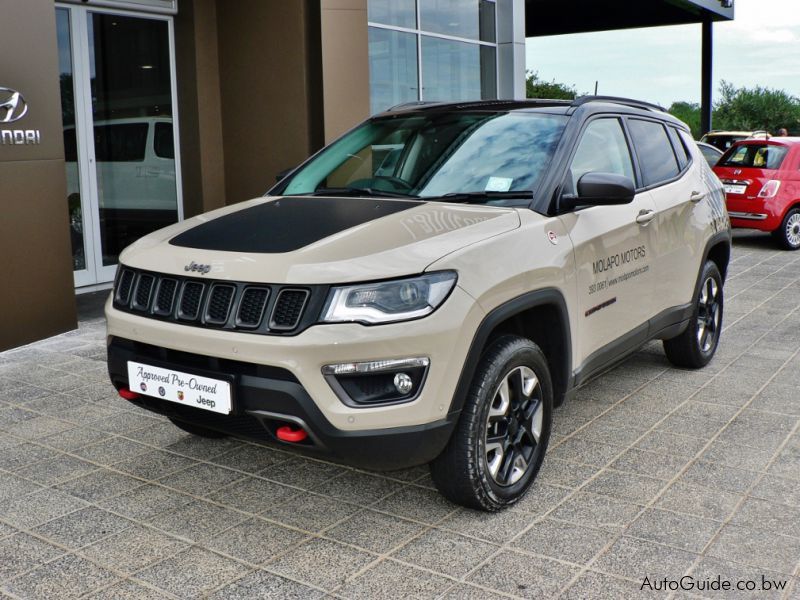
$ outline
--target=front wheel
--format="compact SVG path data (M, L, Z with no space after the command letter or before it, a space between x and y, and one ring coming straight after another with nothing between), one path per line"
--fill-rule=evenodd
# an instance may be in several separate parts
M536 344L523 337L508 335L497 339L485 352L477 369L457 426L444 451L430 465L432 477L440 492L449 500L467 507L489 511L496 511L519 500L535 479L544 458L551 430L553 394L550 374L545 356Z
M722 277L716 264L712 261L707 261L700 276L701 285L696 295L694 308L690 322L686 330L676 337L662 342L668 360L676 366L695 369L703 367L709 363L717 349L722 329L723 308L724 300Z
M784 218L780 228L772 234L781 247L788 250L796 250L800 249L800 208L794 208L788 212Z

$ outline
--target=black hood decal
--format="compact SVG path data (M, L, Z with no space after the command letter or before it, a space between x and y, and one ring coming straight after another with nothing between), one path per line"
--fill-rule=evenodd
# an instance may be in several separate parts
M382 217L409 209L420 204L413 201L364 198L297 197L287 197L231 213L199 225L181 233L170 240L171 245L200 249L252 253L281 253L294 251L340 232Z

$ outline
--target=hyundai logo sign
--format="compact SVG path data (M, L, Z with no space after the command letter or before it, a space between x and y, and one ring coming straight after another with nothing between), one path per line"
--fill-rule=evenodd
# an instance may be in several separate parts
M0 123L12 123L19 120L25 116L28 110L28 106L23 96L17 91L8 88L0 87Z
M10 88L0 87L0 126L17 122L27 115L29 106L21 93ZM37 129L10 129L0 128L0 145L37 145L41 143L41 132Z

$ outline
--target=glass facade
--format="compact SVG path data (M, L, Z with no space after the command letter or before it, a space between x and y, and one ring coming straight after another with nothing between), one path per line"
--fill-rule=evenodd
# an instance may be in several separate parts
M497 98L496 6L494 0L368 0L371 112L377 113L395 105L416 100L439 101L459 101Z

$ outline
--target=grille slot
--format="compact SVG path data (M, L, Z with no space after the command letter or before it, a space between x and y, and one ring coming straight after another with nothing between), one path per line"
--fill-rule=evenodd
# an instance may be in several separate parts
M146 274L140 274L136 286L132 304L132 308L142 311L148 310L156 277Z
M118 303L124 305L128 305L130 301L130 296L135 276L135 272L126 268L122 273L119 280L116 298Z
M193 281L186 281L183 287L178 313L178 318L185 320L192 321L197 320L205 286L201 283Z
M247 328L258 328L262 320L263 316L270 293L269 289L265 288L261 288L249 287L244 290L239 306L236 321L236 326Z
M296 328L299 323L304 308L309 295L309 291L301 289L283 289L278 295L274 306L269 325L270 329L287 331Z
M220 325L224 325L227 321L231 306L236 290L235 286L215 284L211 288L205 316L205 322L211 324Z
M176 293L178 286L178 280L167 278L163 278L159 282L153 307L153 313L160 316L169 316L172 312Z

